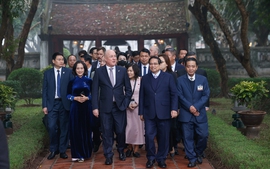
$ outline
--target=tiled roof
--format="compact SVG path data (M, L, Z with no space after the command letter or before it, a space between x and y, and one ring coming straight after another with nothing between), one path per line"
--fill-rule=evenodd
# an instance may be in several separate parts
M104 35L140 35L163 34L176 34L186 32L186 18L184 1L180 1L178 2L170 2L148 3L111 4L73 4L53 3L52 6L49 25L52 25L53 29L51 33L54 35Z

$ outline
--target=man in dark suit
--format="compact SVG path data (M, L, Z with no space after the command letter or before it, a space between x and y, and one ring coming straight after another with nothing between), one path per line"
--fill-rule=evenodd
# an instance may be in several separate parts
M207 79L207 75L206 71L198 67L195 73L206 77ZM184 60L188 58L193 58L197 59L196 54L195 52L188 52L184 58ZM178 71L177 72L177 77L179 77L183 75L186 75L187 73L186 69L182 69ZM208 111L210 106L210 102L208 98L208 101L207 101L205 106L206 110L207 111Z
M105 52L106 65L96 69L95 74L93 79L92 90L92 104L93 112L94 116L99 117L101 121L102 137L103 143L103 147L104 155L106 159L105 164L110 166L112 163L113 153L114 133L115 131L117 142L117 148L119 155L119 159L123 161L126 159L124 151L125 145L125 139L126 117L126 108L128 107L132 93L130 82L125 68L120 66L116 66L117 62L116 55L113 50L109 50Z
M66 153L66 149L68 144L68 129L70 101L67 98L67 87L68 83L73 77L71 69L63 67L64 62L64 58L63 54L57 52L53 54L52 59L54 66L52 69L45 71L43 80L42 97L42 106L44 114L48 114L48 125L50 141L50 154L46 159L54 159L55 155L60 153L60 157L64 159L68 158Z
M176 87L175 80L172 74L166 73L161 71L160 68L161 61L158 57L154 56L149 59L149 63L151 72L146 75L142 77L139 99L139 114L141 119L145 121L145 139L147 155L148 160L146 164L146 168L151 168L156 160L158 162L158 166L162 168L166 168L166 162L165 164L166 157L169 151L169 140L170 126L171 118L175 118L177 115L178 104L177 91ZM158 149L156 154L156 149L154 139L157 135L158 134L157 140L158 144Z
M144 48L140 51L140 60L138 64L140 71L140 76L142 76L146 75L149 71L149 65L150 51L148 49Z
M178 90L178 95L181 103L180 112L178 119L182 124L183 142L184 142L185 150L186 155L189 161L188 167L196 167L196 162L200 164L202 163L202 158L203 152L207 146L208 130L207 113L206 115L205 105L209 97L210 91L208 85L207 79L203 76L195 73L198 68L197 60L194 58L189 58L185 60L185 65L187 74L182 76L177 79L178 85L177 84ZM196 145L194 142L194 138L196 135Z
M165 49L165 54L169 57L172 69L173 72L177 72L184 69L184 66L176 62L176 50L172 48L169 48Z
M0 146L1 144L0 149L0 168L3 169L8 169L10 168L9 159L9 153L8 148L7 139L5 131L3 124L3 123L0 119Z

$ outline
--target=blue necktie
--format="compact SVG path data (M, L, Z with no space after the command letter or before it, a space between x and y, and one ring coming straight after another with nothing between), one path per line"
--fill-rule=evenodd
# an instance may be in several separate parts
M146 66L142 67L144 68L143 72L143 76L146 75Z
M57 75L57 95L60 99L61 98L60 89L60 72L61 71L57 70L58 74Z

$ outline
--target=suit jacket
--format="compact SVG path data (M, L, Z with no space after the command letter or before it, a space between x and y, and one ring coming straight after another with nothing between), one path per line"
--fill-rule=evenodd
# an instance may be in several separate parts
M92 68L91 72L95 71L97 69L97 65L99 61L95 61L97 62L92 62Z
M177 62L176 61L175 70L174 72L179 72L177 71L185 70L185 67Z
M10 165L9 160L9 152L8 147L6 134L3 124L2 120L0 120L0 146L1 144L0 149L0 168L3 169L9 169Z
M139 60L138 65L140 71L140 75L138 76L142 76L142 72L141 68L142 64ZM151 72L149 67L148 65L148 70L146 70L147 74Z
M92 106L93 110L98 108L100 112L111 112L113 104L113 96L114 96L116 104L121 111L124 111L128 106L130 102L132 91L129 79L125 68L120 66L115 66L116 68L115 72L116 70L115 77L116 81L114 86L112 86L108 75L106 66L103 66L97 69L96 68L95 74L93 79L92 90ZM100 90L100 95L99 93Z
M53 108L55 96L56 87L55 83L55 79L54 68L45 71L43 80L42 95L42 108L47 107L48 111L51 111ZM62 67L61 74L61 79L60 83L61 85L60 89L61 97L64 108L68 111L69 111L70 106L70 102L67 98L67 88L69 81L73 79L74 77L70 68Z
M208 122L207 121L207 117L205 107L205 105L209 97L210 93L207 80L206 77L202 76L203 75L196 74L195 77L194 85L194 89L191 89L190 81L186 75L179 77L177 80L178 95L180 100L181 106L179 115L178 120L181 122L189 122L193 115L194 114L191 114L189 109L192 105L199 111L200 115L195 117L198 123Z
M161 71L159 76L157 77L159 78L157 84L156 90L153 89L151 79L153 75L150 73L142 77L142 78L139 97L139 115L144 115L142 116L146 119L153 119L157 116L158 119L170 119L171 117L171 111L173 110L177 111L178 107L177 89L173 75L168 73L164 72Z

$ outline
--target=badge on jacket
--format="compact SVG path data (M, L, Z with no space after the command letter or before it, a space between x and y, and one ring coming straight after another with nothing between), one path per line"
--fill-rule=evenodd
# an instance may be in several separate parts
M198 91L202 91L203 90L203 86L202 85L198 85L197 88Z

